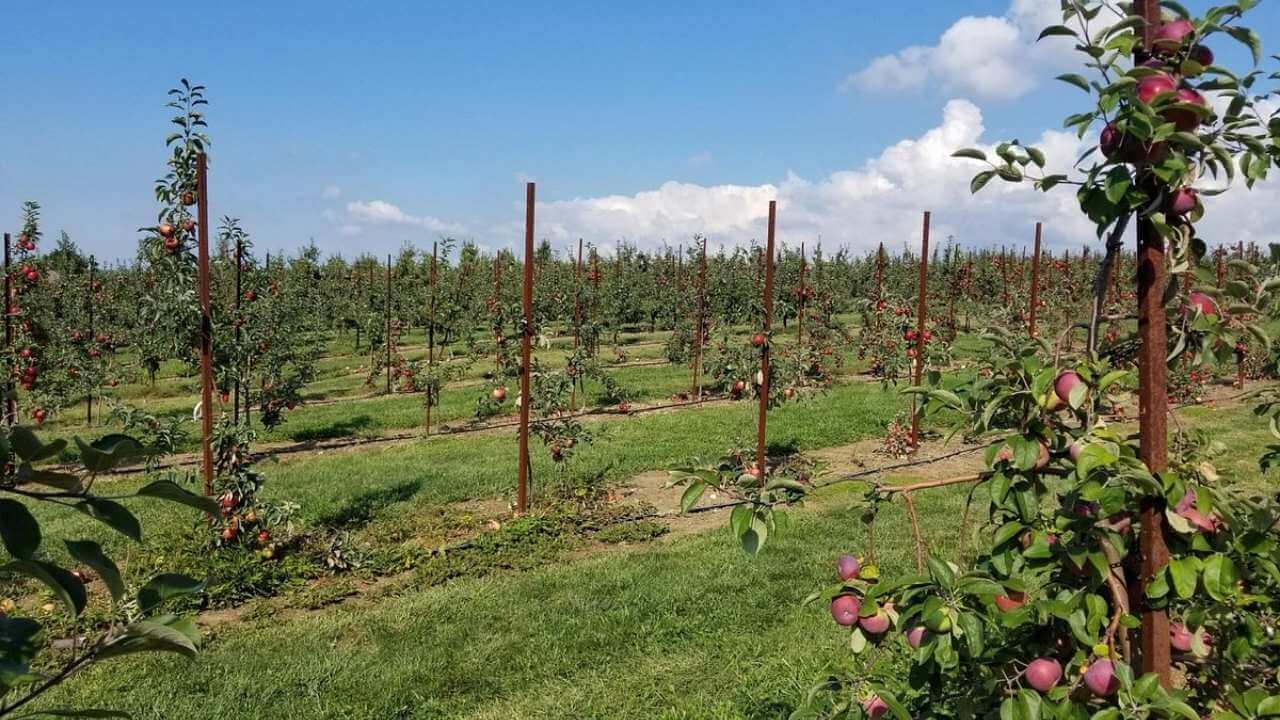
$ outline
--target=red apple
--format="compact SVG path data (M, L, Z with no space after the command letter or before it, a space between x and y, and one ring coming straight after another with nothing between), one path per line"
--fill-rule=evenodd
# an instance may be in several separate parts
M859 624L862 629L868 633L874 635L880 635L887 631L891 625L890 617L882 610L878 610L876 614L860 618Z
M1054 391L1059 400L1065 403L1069 403L1071 394L1077 386L1083 383L1083 379L1073 370L1064 370L1056 378L1054 384Z
M1137 97L1142 103L1149 104L1162 94L1177 92L1177 85L1171 77L1165 74L1156 74L1144 78L1137 83Z
M1195 110L1172 108L1162 113L1165 119L1174 123L1177 129L1190 132L1196 129L1201 123L1201 116ZM1198 92L1189 88L1177 89L1177 102L1184 104L1207 108L1209 102Z
M1099 659L1092 663L1084 674L1084 682L1091 692L1098 697L1106 697L1114 694L1120 687L1119 681L1115 676L1114 664L1108 659Z
M995 597L995 603L1000 610L1006 613L1015 611L1025 605L1026 601L1025 593L1011 590L1006 594L999 595Z
M858 578L861 571L861 564L858 558L847 554L841 556L837 563L837 569L840 579L845 581Z
M909 644L912 648L919 648L927 638L927 629L921 625L917 625L910 628L906 634L907 640Z
M766 342L766 338L764 334L758 333L753 336L751 341L754 346L758 348L764 346Z
M491 396L494 402L499 403L505 402L507 392L505 387L497 387L492 391Z
M1214 63L1215 57L1211 49L1203 45L1196 44L1192 49L1190 55L1191 60L1204 67L1210 66Z
M1190 303L1201 313L1207 316L1216 317L1219 313L1218 305L1214 299L1205 293L1197 292L1192 292L1189 296Z
M1169 55L1176 54L1187 40L1195 33L1195 27L1188 19L1179 19L1157 26L1153 35L1153 45L1157 51Z
M878 696L872 696L862 701L862 707L865 714L872 720L878 720L886 715L889 710L888 704Z
M1168 208L1170 213L1176 216L1183 216L1195 209L1197 202L1197 192L1192 188L1186 186L1175 191L1168 201Z
M857 623L860 609L860 601L852 595L840 595L833 599L830 608L831 615L837 624L846 627L851 627Z
M1041 693L1046 693L1057 685L1063 674L1062 666L1058 661L1051 658L1041 657L1031 662L1028 666L1025 674L1028 684Z

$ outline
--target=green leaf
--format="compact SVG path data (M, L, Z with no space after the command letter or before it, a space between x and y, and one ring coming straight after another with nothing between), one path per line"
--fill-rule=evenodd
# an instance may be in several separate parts
M1077 38L1078 36L1074 30L1064 25L1052 25L1044 29L1038 36L1037 41L1042 40L1048 37L1053 37L1057 36Z
M749 530L753 513L750 506L744 504L735 506L731 512L730 521L730 527L735 537L740 538Z
M955 151L951 157L972 159L982 161L986 161L987 157L985 152L979 149L973 148L966 148Z
M1219 554L1211 556L1204 561L1203 582L1206 590L1215 600L1224 601L1235 594L1238 575L1233 561L1227 556Z
M1173 581L1174 589L1178 597L1184 599L1192 597L1197 586L1199 573L1198 562L1195 557L1182 557L1171 560L1169 567L1169 572Z
M125 594L126 589L117 566L103 551L98 543L90 541L83 541L63 540L70 554L75 560L93 569L107 586L114 602L119 603Z
M83 583L68 571L53 564L34 560L14 560L0 568L0 573L19 573L27 575L45 584L73 615L78 616L83 610L87 602L87 593Z
M1262 41L1258 34L1252 29L1241 26L1231 26L1226 29L1228 35L1247 47L1250 51L1252 55L1254 65L1260 64L1262 57Z
M65 439L58 439L46 445L41 442L32 430L24 426L16 426L10 430L9 440L14 452L24 461L33 463L55 457L68 445Z
M204 583L182 574L166 573L157 576L148 581L138 593L138 603L141 610L147 612L154 609L165 601L173 598L200 592L204 589Z
M975 194L985 187L997 174L993 169L976 174L971 181L970 188L972 194Z
M698 501L708 485L700 481L696 481L691 483L681 496L680 505L681 513L688 513Z
M140 652L173 652L189 657L195 657L199 636L198 631L188 619L171 619L166 620L162 619L140 621L129 626L120 638L105 647L99 654L99 658L107 658Z
M38 548L42 539L40 525L24 504L12 499L0 499L0 536L7 551L15 558L26 560L31 559Z
M102 522L118 532L136 541L141 541L141 528L136 518L123 506L113 501L100 498L90 497L79 502L74 506L82 512Z
M1091 92L1091 87L1086 79L1080 75L1072 73L1056 76L1056 79L1079 88L1087 92Z
M214 499L190 492L170 481L160 480L151 483L143 487L136 492L136 496L158 498L185 505L209 514L217 514L219 510L218 502Z

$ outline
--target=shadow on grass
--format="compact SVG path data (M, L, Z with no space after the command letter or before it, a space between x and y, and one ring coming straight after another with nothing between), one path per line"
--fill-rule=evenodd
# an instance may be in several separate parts
M409 500L416 495L423 485L422 480L408 481L387 487L368 490L351 498L344 504L333 511L317 518L317 524L337 529L349 529L367 524L373 519L377 512L392 505Z
M372 417L366 413L350 418L337 420L330 424L312 428L300 429L290 433L289 438L295 441L302 442L340 438L354 435L359 431L369 429L372 425Z

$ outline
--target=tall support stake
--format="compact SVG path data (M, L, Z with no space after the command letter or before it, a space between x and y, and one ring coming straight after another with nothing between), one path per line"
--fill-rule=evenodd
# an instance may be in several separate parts
M203 152L197 156L197 189L198 205L197 209L198 249L198 289L201 314L200 349L201 373L201 404L203 471L203 489L206 496L213 496L214 465L213 450L213 379L212 356L213 334L211 311L208 213L207 158Z
M89 259L86 304L89 338L96 338L96 330L94 322L94 294L93 289L96 258L91 255ZM93 419L93 408L94 396L92 387L86 386L86 425L91 427Z
M387 255L384 305L385 325L385 354L386 376L386 394L392 394L392 375L391 300L392 287L391 254Z
M767 341L761 346L759 397L756 460L757 478L764 478L766 473L766 424L770 390L770 344L768 340L771 329L773 309L773 286L775 259L774 255L776 215L776 201L769 202L766 248L762 256L764 280L763 292L764 310L762 331Z
M433 242L433 247L431 263L429 270L429 301L427 335L428 357L428 376L426 418L426 433L430 435L432 410L438 399L437 394L437 380L435 374L435 333L437 301L437 288L438 242Z
M698 293L693 366L693 381L694 399L700 402L702 398L702 356L705 343L706 321L706 239L703 235L701 242L697 288Z
M4 241L4 316L4 338L6 354L10 349L13 341L12 314L10 310L13 304L13 295L12 280L10 271L11 261L11 237L9 233L5 233L3 237ZM16 420L16 390L13 380L13 368L7 368L6 377L4 408L4 422L6 426L12 426Z
M493 263L493 300L495 309L500 307L502 301L501 292L501 251L497 251ZM501 328L494 328L495 350L495 366L496 372L495 377L501 377L502 369L502 361L501 363L503 341Z
M1138 360L1139 384L1139 456L1152 474L1165 472L1168 468L1166 423L1168 410L1166 375L1167 334L1165 309L1163 299L1166 282L1166 262L1164 242L1148 215L1139 215L1137 229L1137 286L1139 347ZM1141 504L1141 532L1139 540L1140 571L1137 591L1129 594L1138 601L1141 620L1141 674L1155 673L1164 687L1171 688L1171 659L1169 619L1166 610L1153 608L1147 601L1147 587L1169 562L1163 497L1149 496ZM1135 62L1143 62L1148 55L1162 15L1158 0L1141 0L1142 15L1146 20L1143 48Z
M235 251L235 271L234 330L236 343L239 347L242 335L242 327L241 306L243 291L243 240L237 237ZM240 423L241 400L241 381L240 374L244 367L237 367L234 385L234 403L233 407L234 419L236 424ZM246 412L248 403L246 402Z
M925 335L927 314L929 239L931 212L925 211L923 217L922 246L919 267L917 321L916 356L913 361L914 378L912 383L918 387L922 384L925 349ZM911 417L911 445L913 449L919 448L919 436L921 404L917 396L913 395Z
M528 182L526 188L525 254L523 272L523 296L522 300L523 314L521 348L521 395L519 441L519 472L517 510L522 514L528 511L528 495L531 471L529 449L530 389L532 332L533 328L533 291L534 275L533 270L535 202L535 183Z
M807 294L806 283L806 268L805 245L801 242L800 251L799 282L797 309L797 344L803 346L805 313Z
M1031 263L1031 279L1029 321L1029 337L1033 338L1037 337L1037 321L1039 302L1040 268L1042 233L1042 222L1037 222L1035 226L1034 251Z
M574 307L573 348L575 356L579 348L582 322L581 291L581 277L583 266L583 239L579 238L578 242L577 255L574 273ZM570 411L576 411L576 404L577 390L581 379L575 375L571 380L571 400Z

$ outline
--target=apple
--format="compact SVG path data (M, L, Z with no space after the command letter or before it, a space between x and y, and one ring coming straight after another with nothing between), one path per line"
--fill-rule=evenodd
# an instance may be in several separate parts
M1157 51L1169 55L1176 54L1190 37L1195 34L1195 26L1188 19L1180 19L1158 25L1153 35L1153 45Z
M758 348L762 347L766 344L766 339L765 335L761 333L758 333L753 336L751 341L753 345Z
M1034 660L1029 664L1025 673L1028 684L1041 693L1046 693L1057 685L1063 674L1062 666L1056 659L1042 657Z
M194 205L196 202L196 194L192 191L186 191L181 194L181 203L186 206Z
M175 229L173 225L168 223L162 223L157 227L157 231L160 236L167 239L175 236Z
M1197 498L1194 490L1187 490L1183 497L1175 507L1174 512L1187 520L1198 529L1204 532L1211 533L1216 531L1217 525L1213 518L1205 515L1200 512L1197 506Z
M1049 465L1051 458L1049 450L1046 444L1042 442L1038 442L1039 450L1034 469L1038 470L1042 470Z
M796 389L788 387L783 392L784 398L789 400L794 398L796 394Z
M270 540L270 533L266 530L262 530L258 533L257 538L260 543L265 544Z
M859 624L862 629L868 633L874 635L880 635L887 631L891 625L890 618L882 608L873 615L860 618Z
M1177 216L1183 216L1195 209L1197 202L1197 193L1195 189L1188 187L1183 187L1175 191L1168 201L1168 208L1170 213Z
M185 218L182 223L182 228L184 231L189 233L193 231L196 226L195 220L191 218Z
M507 396L507 391L505 387L496 387L491 394L492 400L497 403L504 403Z
M740 394L745 391L746 384L743 380L738 380L733 384L732 389L733 394Z
M838 574L841 580L851 580L859 577L861 570L861 564L858 558L854 556L846 554L841 556L838 560L837 565Z
M1178 130L1191 132L1201 124L1201 115L1195 111L1186 109L1172 108L1162 113L1165 119L1174 123ZM1208 101L1198 91L1188 88L1178 89L1176 95L1178 103L1196 106L1203 108L1208 108Z
M995 603L1001 611L1007 613L1012 612L1024 606L1026 602L1026 597L1024 592L1010 590L1005 594L999 595L995 597Z
M887 714L889 710L887 703L878 696L872 696L862 701L862 707L865 714L872 720L878 720Z
M852 595L840 595L833 599L830 608L831 615L837 624L846 627L851 627L857 624L860 607L860 601Z
M238 536L238 529L233 525L227 527L222 531L221 536L222 540L226 542L231 542Z
M164 238L164 245L165 249L172 253L177 251L182 245L181 241L175 237Z
M1170 628L1171 636L1171 645L1174 650L1183 653L1190 652L1192 643L1192 635L1188 628L1182 623L1173 623Z
M1137 98L1145 104L1149 104L1161 95L1168 93L1176 93L1177 85L1171 77L1163 73L1146 77L1139 81L1137 87Z
M917 625L910 628L906 633L907 641L912 648L919 648L927 638L928 630L923 626Z
M1086 685L1093 694L1099 697L1106 697L1114 694L1120 687L1119 681L1115 676L1115 670L1113 662L1108 659L1099 659L1092 663L1085 672L1083 677Z
M42 408L37 408L33 411L32 416L38 425L42 425L45 421L47 416L46 410Z
M1196 63L1204 67L1210 66L1214 63L1215 57L1211 49L1203 45L1196 44L1192 49L1190 55L1190 59Z
M1057 377L1054 382L1054 391L1059 400L1065 403L1069 403L1071 394L1083 381L1079 374L1072 370L1063 370Z
M1074 440L1068 447L1068 452L1069 456L1073 462L1078 462L1082 452L1083 452L1084 446L1079 440Z
M1207 294L1199 292L1192 292L1189 296L1190 303L1201 313L1207 316L1215 317L1219 314L1219 310L1216 301Z

